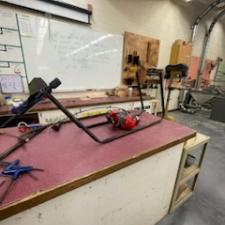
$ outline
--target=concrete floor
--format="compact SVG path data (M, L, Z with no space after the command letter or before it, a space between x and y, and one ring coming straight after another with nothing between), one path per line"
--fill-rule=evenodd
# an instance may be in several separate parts
M170 215L165 218L159 223L156 225L225 225L225 123L217 122L209 119L209 113L202 111L195 115L191 115L180 112L174 112L169 114L174 116L177 121L198 131L211 137L210 143L209 143L203 164L202 170L199 176L194 194L185 204Z

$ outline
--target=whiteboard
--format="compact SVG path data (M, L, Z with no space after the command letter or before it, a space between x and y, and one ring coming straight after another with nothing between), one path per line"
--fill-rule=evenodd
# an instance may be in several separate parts
M42 77L47 83L57 77L62 81L62 85L56 91L69 91L93 89L109 89L114 88L120 84L121 79L122 57L123 38L122 35L117 35L100 32L95 31L88 27L72 23L67 23L42 17L33 16L29 16L29 19L26 18L27 23L25 24L23 16L19 15L19 21L23 21L20 27L27 69L28 82L30 81L35 77Z
M1 35L0 36L0 43L3 44L9 45L13 44L17 46L20 45L19 39L18 32L17 32L10 30L3 30L3 34ZM0 14L0 18L1 20L1 16ZM1 28L1 24L0 26Z

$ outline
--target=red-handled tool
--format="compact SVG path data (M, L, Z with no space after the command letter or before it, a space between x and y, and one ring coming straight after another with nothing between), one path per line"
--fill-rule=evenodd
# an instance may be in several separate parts
M124 110L111 110L113 111L109 111L106 115L106 118L112 123L114 127L118 127L124 130L130 130L136 127L138 124L140 120L139 115L133 114Z
M38 124L28 124L24 122L19 122L18 125L18 130L22 133L24 133L28 131L28 130L35 129L42 127L44 125Z

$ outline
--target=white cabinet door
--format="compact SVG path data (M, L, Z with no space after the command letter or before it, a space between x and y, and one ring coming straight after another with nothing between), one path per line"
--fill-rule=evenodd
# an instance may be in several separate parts
M46 111L43 111L38 113L39 123L43 124L47 124L59 121L64 119L68 117L65 114L59 110L50 110ZM80 111L80 108L72 108L68 110L73 114L74 114Z
M142 103L144 103L144 108L146 112L151 113L151 101L150 100L146 100ZM134 101L133 108L134 109L141 109L141 102L139 101L135 102Z
M134 102L130 102L126 103L118 103L112 104L112 107L117 107L122 108L126 110L132 110L133 108Z

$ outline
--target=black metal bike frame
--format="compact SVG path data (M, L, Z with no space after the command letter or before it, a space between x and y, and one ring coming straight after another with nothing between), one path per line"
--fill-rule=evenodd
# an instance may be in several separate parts
M115 140L134 133L147 128L155 125L161 122L163 118L165 112L164 105L164 101L163 80L163 75L161 71L159 74L160 84L162 112L162 118L160 118L154 122L150 122L144 125L136 126L138 127L131 129L133 130L125 131L120 134L111 136L111 137L103 139L101 139L94 134L90 129L110 123L108 120L101 122L93 124L87 126L67 110L53 95L47 92L46 91L45 96L61 110L69 119L86 133L95 141L99 143L103 144L111 142ZM138 72L136 75L138 87L138 89L140 97L141 107L143 111L144 109L143 96L142 94L139 76Z

